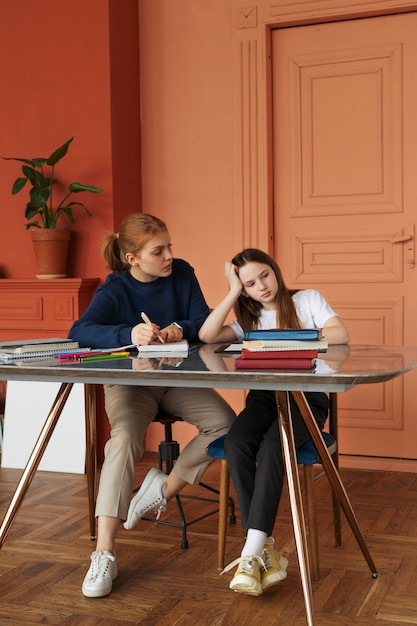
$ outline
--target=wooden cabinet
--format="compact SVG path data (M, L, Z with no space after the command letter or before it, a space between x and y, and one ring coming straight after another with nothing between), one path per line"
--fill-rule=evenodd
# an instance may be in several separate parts
M0 341L57 336L66 336L73 322L78 318L88 305L99 283L99 278L85 279L67 278L65 279L0 279Z
M34 279L0 279L0 341L6 341L47 337L66 337L73 323L85 310L92 298L100 282L97 278ZM99 384L97 388L97 451L99 464L104 458L103 450L110 433L108 421L105 413L103 389ZM151 424L147 434L147 449L156 451L163 436L160 424ZM0 416L4 407L6 388L5 381L0 381ZM189 438L188 434L184 441L180 438L181 444L188 442ZM185 430L193 427L181 425Z
M73 323L85 310L100 282L98 278L34 279L0 279L0 341L6 341L47 337L66 337ZM5 382L0 382L0 406L4 402L5 390Z

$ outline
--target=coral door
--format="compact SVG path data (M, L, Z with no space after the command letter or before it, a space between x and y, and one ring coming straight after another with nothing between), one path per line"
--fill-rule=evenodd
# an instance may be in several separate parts
M274 30L272 34L274 205L274 238L275 254L290 288L317 287L345 320L351 332L351 342L356 344L417 345L417 276L414 226L417 221L417 12L397 15L311 25ZM389 383L359 387L339 396L340 450L344 454L411 459L417 458L417 372L411 372Z

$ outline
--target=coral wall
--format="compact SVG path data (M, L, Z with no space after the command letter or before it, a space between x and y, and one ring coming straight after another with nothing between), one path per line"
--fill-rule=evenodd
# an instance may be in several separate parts
M136 0L126 0L121 8L114 0L63 0L58 3L53 0L40 0L36 3L19 0L1 3L2 33L0 44L0 70L3 86L0 107L0 156L31 158L48 155L70 137L75 137L67 156L56 168L56 177L69 182L77 181L96 185L104 189L104 194L79 196L95 215L90 218L82 211L75 209L76 223L71 227L73 231L69 268L69 277L103 277L106 272L99 251L100 241L104 232L114 227L124 209L137 211L140 205L138 31ZM24 209L29 196L25 190L13 197L10 192L12 183L20 174L18 163L0 160L0 214L8 227L0 229L0 276L9 278L34 277L34 258L29 236L25 229ZM69 224L64 219L59 226L65 227ZM124 79L122 87L120 77L123 73ZM125 103L123 111L121 105L122 97Z

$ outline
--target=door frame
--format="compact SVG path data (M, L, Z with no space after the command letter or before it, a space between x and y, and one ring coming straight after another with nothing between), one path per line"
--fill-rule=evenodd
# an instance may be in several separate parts
M247 247L257 247L272 253L274 248L273 233L273 185L272 114L272 69L271 65L272 29L351 19L390 15L398 13L417 12L417 2L400 0L381 0L377 1L349 0L340 7L340 0L294 0L290 3L268 0L244 3L238 0L232 0L233 24L233 171L234 250Z

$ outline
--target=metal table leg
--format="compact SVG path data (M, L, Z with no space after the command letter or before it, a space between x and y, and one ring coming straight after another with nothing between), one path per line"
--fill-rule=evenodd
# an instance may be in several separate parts
M360 529L354 512L338 472L324 442L319 429L303 392L293 391L291 393L298 407L315 446L319 455L324 469L331 485L338 498L351 528L371 571L373 577L377 578L378 574L375 565L367 547Z
M304 598L308 626L314 626L314 613L310 569L301 492L297 463L296 452L291 419L290 407L288 397L288 392L282 391L275 391L278 411L278 418L285 466L286 470L294 532Z

